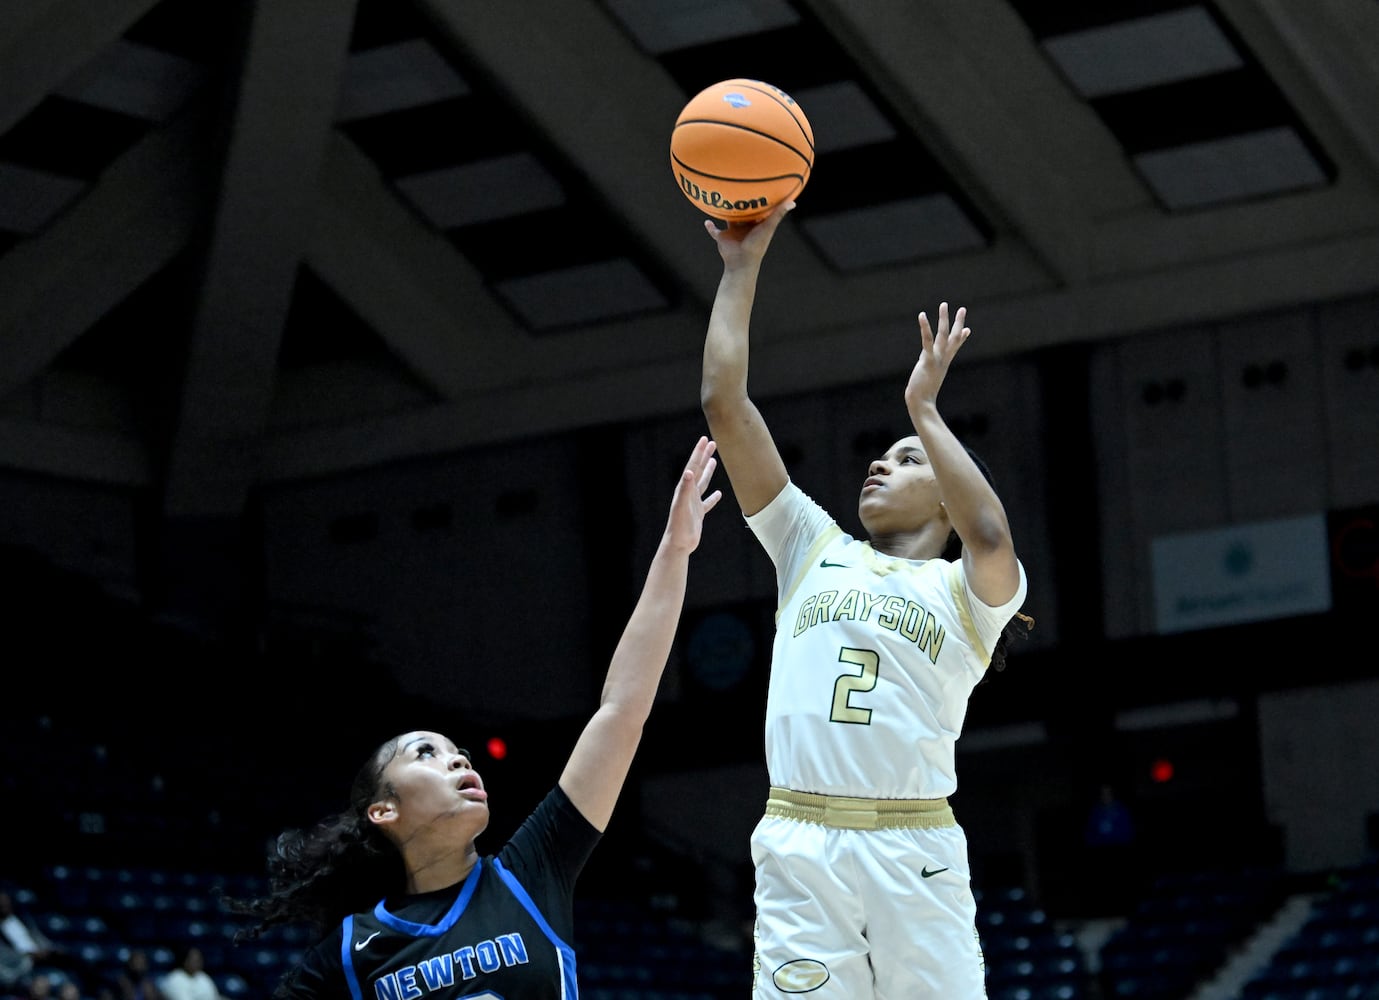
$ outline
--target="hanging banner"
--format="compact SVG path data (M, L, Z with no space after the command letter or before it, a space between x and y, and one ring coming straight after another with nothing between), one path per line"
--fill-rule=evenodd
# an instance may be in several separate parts
M1326 515L1320 514L1159 537L1150 542L1157 632L1162 634L1325 612L1333 606Z

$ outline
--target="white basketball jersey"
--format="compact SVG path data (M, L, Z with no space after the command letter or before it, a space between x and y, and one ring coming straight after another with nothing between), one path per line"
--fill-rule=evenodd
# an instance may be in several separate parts
M800 791L868 798L943 798L956 791L955 746L965 718L969 695L986 670L1001 630L1023 603L1028 585L1022 565L1017 593L1002 607L988 607L970 593L961 561L894 559L845 533L820 506L790 482L770 504L746 521L775 563L779 594L766 714L766 760L771 784Z

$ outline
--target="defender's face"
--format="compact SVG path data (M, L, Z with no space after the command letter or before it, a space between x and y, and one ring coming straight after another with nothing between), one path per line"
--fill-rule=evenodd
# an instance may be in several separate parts
M395 755L383 769L382 782L391 791L399 821L399 835L405 838L408 832L448 817L481 813L486 824L488 811L487 796L481 777L473 768L468 753L443 736L432 732L416 731L400 737Z

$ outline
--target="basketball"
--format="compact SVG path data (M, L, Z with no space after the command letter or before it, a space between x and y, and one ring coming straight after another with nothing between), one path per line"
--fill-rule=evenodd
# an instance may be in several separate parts
M699 210L714 218L730 222L748 222L762 218L778 205L797 197L810 179L814 158L814 131L800 106L783 90L762 81L738 78L717 82L693 96L680 113L671 132L670 153L672 170L681 191Z

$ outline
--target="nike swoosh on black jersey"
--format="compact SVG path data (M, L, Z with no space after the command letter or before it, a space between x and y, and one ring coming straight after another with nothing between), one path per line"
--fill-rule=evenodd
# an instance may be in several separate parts
M382 932L379 931L375 931L362 941L356 942L354 946L355 951L360 951L365 947L376 937Z

